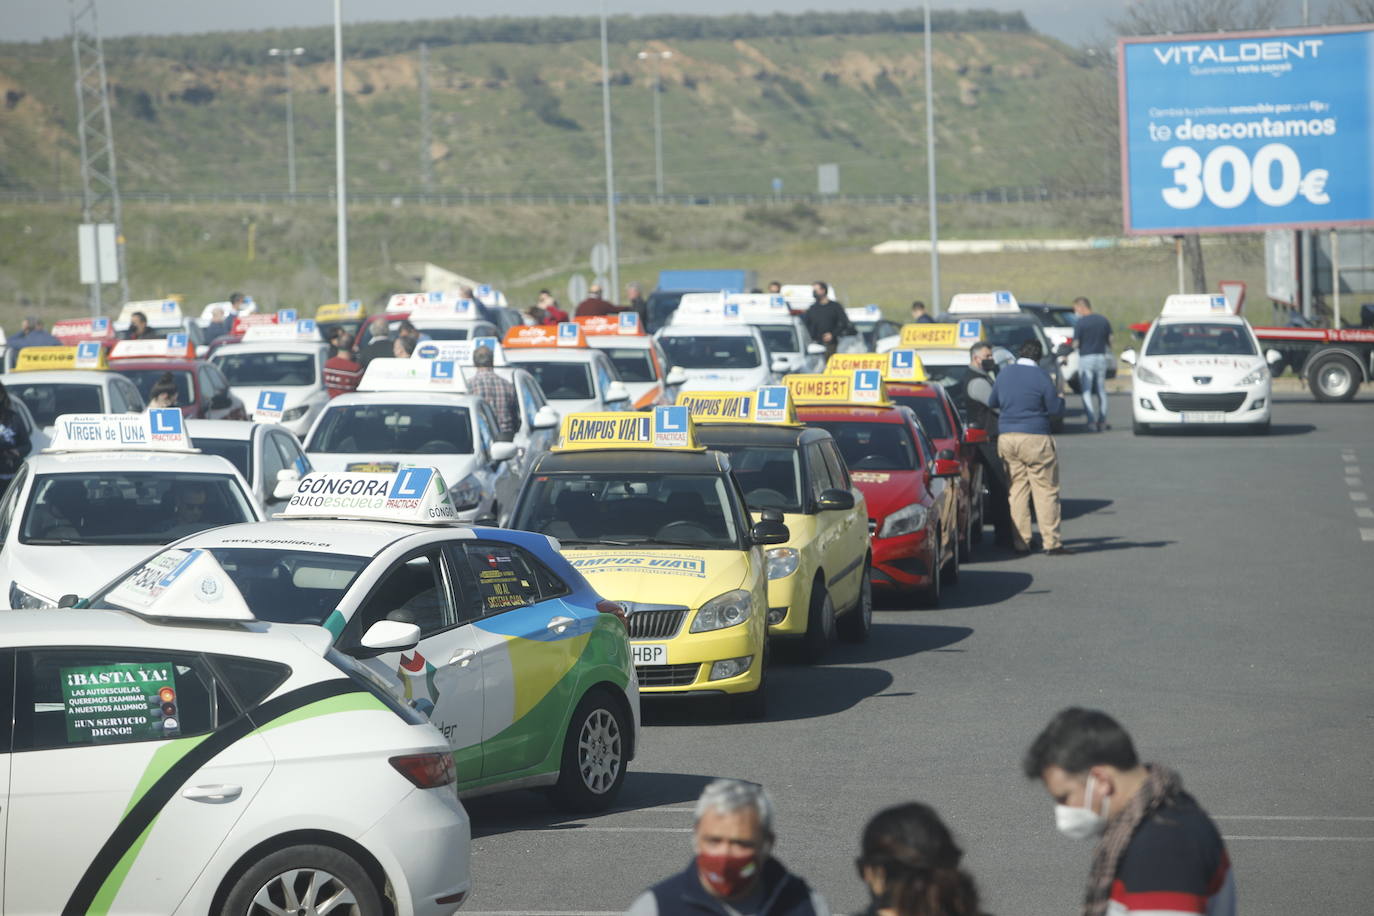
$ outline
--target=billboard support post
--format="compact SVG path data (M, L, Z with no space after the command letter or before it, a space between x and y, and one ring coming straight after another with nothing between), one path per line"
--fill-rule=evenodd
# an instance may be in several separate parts
M1176 260L1178 293L1181 295L1185 293L1185 275L1184 242L1183 236L1179 235L1174 237Z

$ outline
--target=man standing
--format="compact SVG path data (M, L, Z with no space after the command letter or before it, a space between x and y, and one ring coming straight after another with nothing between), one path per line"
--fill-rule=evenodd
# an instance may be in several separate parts
M911 312L912 316L911 319L912 323L934 323L934 318L928 313L925 302L918 300L912 303Z
M1063 402L1050 378L1039 365L1044 353L1038 340L1030 339L1021 344L1016 362L1002 369L997 376L987 405L999 411L998 455L1006 465L1010 481L1009 498L1013 532L1013 548L1018 555L1029 554L1032 534L1031 503L1033 499L1045 554L1053 556L1072 554L1072 550L1063 546L1060 535L1059 473L1056 446L1051 434L1051 416L1063 412Z
M1003 546L1011 546L1012 540L1009 504L1010 481L1006 467L998 455L997 448L999 430L997 412L989 405L994 383L995 362L991 345L981 341L970 348L970 363L964 387L964 410L968 425L986 430L989 441L975 446L984 469L984 480L988 490L989 502L984 506L986 519L994 524L996 542Z
M330 398L356 390L362 374L362 366L355 360L351 346L351 336L347 327L336 327L329 341L334 352L325 364L323 374L325 386Z
M1094 312L1087 297L1079 297L1072 302L1075 313L1078 317L1074 327L1074 346L1079 352L1078 375L1088 429L1100 431L1110 428L1106 421L1108 409L1106 384L1112 329L1109 321L1103 316Z
M32 346L61 346L61 341L46 330L42 320L34 316L29 316L23 319L20 333L9 340L8 345L10 352L16 354L24 348Z
M1141 764L1129 735L1113 718L1100 711L1072 708L1061 711L1032 743L1022 763L1026 778L1041 780L1055 801L1056 828L1072 839L1097 839L1082 911L1085 916L1128 916L1133 913L1235 916L1237 909L1235 884L1224 842L1211 818L1183 788L1179 775L1161 764Z
M364 370L373 359L391 357L394 350L394 344L391 338L388 318L382 316L377 316L370 320L367 327L369 335L367 341L358 352L357 360Z
M774 839L772 801L760 785L732 779L718 779L707 785L696 805L694 833L695 860L683 871L653 886L633 902L625 916L668 916L710 914L725 916L771 916L775 914L828 916L830 909L823 898L771 856Z
M626 293L628 309L633 311L639 316L640 328L647 327L647 301L642 292L642 287L637 282L632 282L626 285Z
M538 294L537 307L541 309L544 317L542 323L553 325L570 320L568 313L562 309L557 300L548 289L541 289Z
M824 281L815 281L813 285L814 302L803 317L803 322L813 340L825 346L825 358L827 359L836 352L841 337L857 334L857 331L849 319L842 304L829 298L829 285Z
M149 327L146 314L141 311L135 311L130 316L130 324L125 333L125 339L132 340L150 339L155 336Z
M780 294L782 290L782 284L778 281L770 281L768 285L768 293L774 295Z
M491 347L479 346L473 352L474 373L467 380L468 390L483 399L493 410L498 423L497 438L501 441L512 441L520 423L516 389L512 382L502 378L493 371L494 355Z
M574 312L575 317L600 316L614 314L625 310L602 298L603 290L599 284L594 284L589 287L588 297L578 304Z

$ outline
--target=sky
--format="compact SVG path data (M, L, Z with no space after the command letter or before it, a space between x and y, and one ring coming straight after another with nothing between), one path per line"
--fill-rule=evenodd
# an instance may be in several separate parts
M326 25L332 23L332 2L326 0L97 0L101 31L104 36L136 34L166 34ZM461 4L450 0L343 0L345 22L427 19L456 16L529 15L592 15L599 11L597 0L469 0ZM934 0L935 8L974 7L1024 11L1033 28L1074 45L1107 35L1107 22L1121 13L1131 0ZM0 0L0 40L28 41L64 36L69 32L68 3L61 0ZM633 0L606 0L610 14L688 13L717 14L741 12L739 0ZM915 7L917 0L758 0L747 9L756 13L820 10L873 10ZM1299 25L1302 0L1287 0L1290 24ZM1310 0L1313 16L1341 0Z

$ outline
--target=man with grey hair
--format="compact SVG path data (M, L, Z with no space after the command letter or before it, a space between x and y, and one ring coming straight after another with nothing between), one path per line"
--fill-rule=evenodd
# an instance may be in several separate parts
M61 342L54 336L46 331L43 321L39 318L31 315L24 318L21 325L21 331L8 340L9 353L16 354L26 347L37 346L60 346Z
M498 426L497 437L500 441L512 441L520 425L519 409L516 389L512 382L500 377L494 370L494 351L488 346L479 346L474 349L472 359L474 370L467 380L468 390L488 403L496 416Z
M772 800L762 786L737 779L717 779L706 786L696 805L694 835L695 858L683 871L654 885L633 902L625 916L677 916L681 914L713 914L728 916L829 916L828 903L799 877L790 873L772 854L774 839Z

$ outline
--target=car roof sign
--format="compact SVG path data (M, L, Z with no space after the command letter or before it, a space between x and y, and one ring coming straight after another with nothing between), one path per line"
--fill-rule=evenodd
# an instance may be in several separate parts
M745 423L779 425L799 425L787 386L766 386L751 392L682 391L678 394L677 404L688 408L694 423Z
M587 347L586 340L580 325L572 321L567 321L555 326L541 325L527 326L523 325L514 327L508 330L502 344L508 348Z
M644 336L644 331L637 313L630 311L611 315L586 316L574 318L574 322L579 325L586 336Z
M112 342L115 336L111 320L107 317L63 319L53 322L51 333L66 345L72 345L85 340L96 340Z
M141 616L162 619L252 621L256 619L240 592L212 554L208 550L175 548L157 554L127 576L105 596L109 602Z
M467 389L461 373L453 361L445 360L416 360L412 358L378 357L369 363L360 380L356 390L360 392L407 391L440 391L454 393L466 393Z
M846 374L790 374L783 378L793 399L798 405L819 404L873 406L886 406L891 402L887 400L881 372L875 369L859 369Z
M1168 317L1181 316L1201 317L1214 316L1227 316L1235 314L1231 302L1222 294L1175 294L1167 297L1160 314Z
M947 311L949 315L986 313L1009 314L1019 313L1020 307L1014 295L1007 290L981 293L961 293L953 296Z
M242 342L246 343L290 341L295 342L313 342L321 340L316 319L298 319L285 322L252 324L247 327L243 335Z
M386 473L342 472L312 472L302 477L284 511L276 518L299 519L310 518L385 521L422 525L442 525L460 521L440 470L429 466L405 466Z
M133 301L124 303L115 322L116 329L126 328L130 325L132 315L136 312L144 313L149 326L157 328L180 327L184 321L179 302L174 297L169 299Z
M902 347L914 349L943 349L967 347L985 338L982 320L975 318L967 318L948 323L911 323L902 325L900 343Z
M46 346L26 347L19 352L13 372L44 370L88 369L103 370L108 369L105 350L99 342L89 341L72 346Z
M187 333L172 333L163 339L152 338L146 339L117 341L111 349L109 355L110 360L139 358L195 359L195 349Z
M561 452L595 450L644 450L705 451L696 441L694 425L688 408L684 406L658 406L651 412L574 413L564 417L559 440L552 450Z
M879 372L884 381L924 381L927 377L921 360L914 349L902 348L879 354L868 353L864 354L838 353L832 354L826 364L825 375L845 375L860 370L870 370Z
M362 317L363 313L361 300L351 300L346 303L335 303L323 304L317 307L315 316L316 322L333 321Z
M464 367L473 366L473 355L476 349L485 346L493 351L493 366L504 366L508 364L502 347L496 337L479 337L468 340L448 341L425 341L418 344L412 354L411 359L434 360L448 360Z
M66 414L58 416L54 423L51 446L43 450L45 454L78 452L147 451L197 453L187 432L181 411L176 408L153 408L141 414Z

